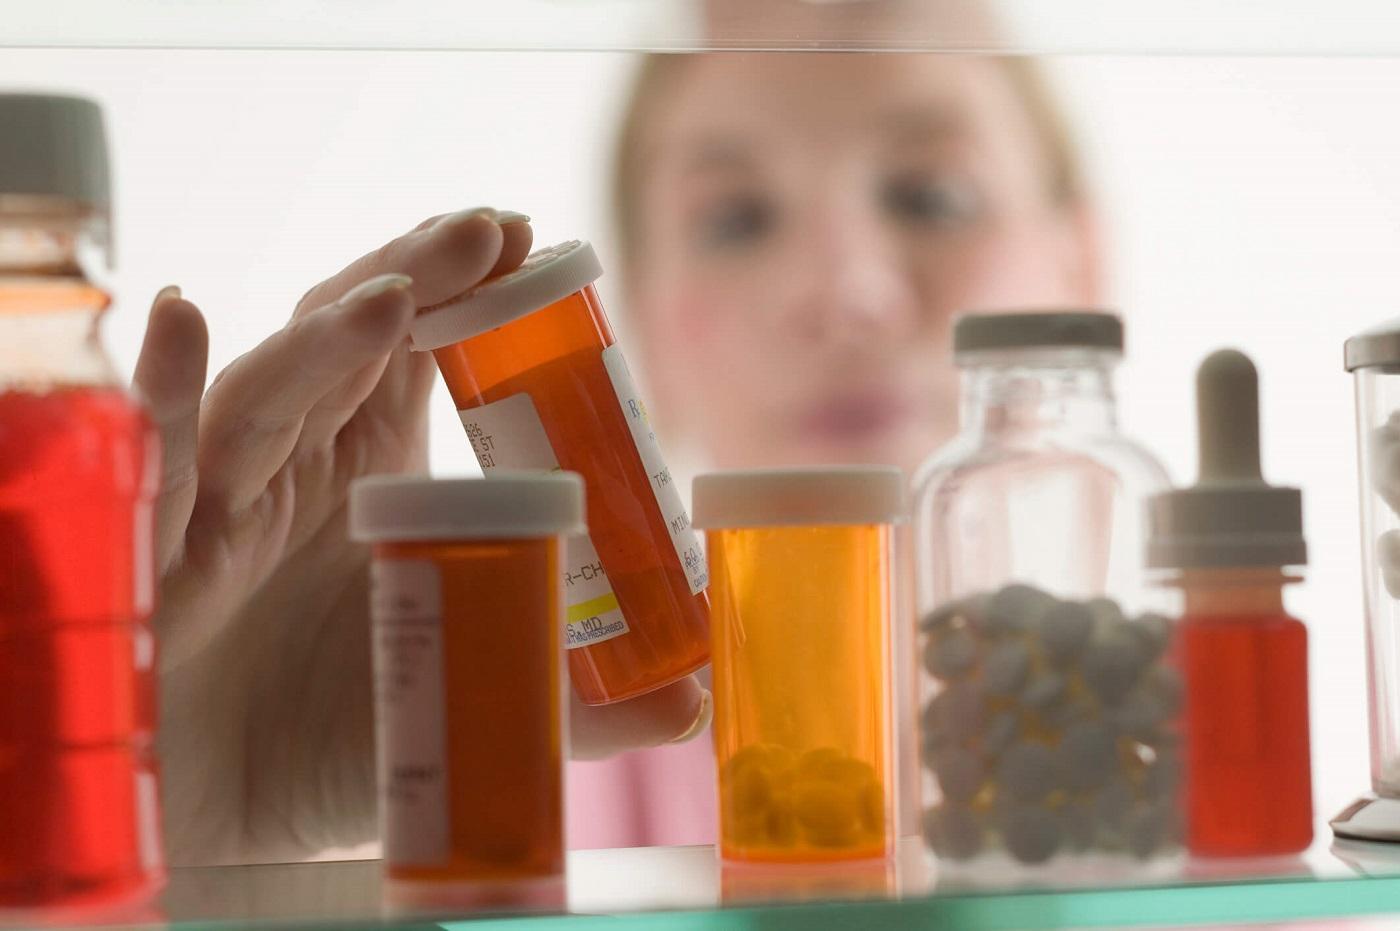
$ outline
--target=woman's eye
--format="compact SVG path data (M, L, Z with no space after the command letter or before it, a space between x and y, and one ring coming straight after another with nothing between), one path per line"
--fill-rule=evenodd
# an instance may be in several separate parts
M724 248L749 244L763 237L772 229L775 219L775 212L770 204L759 198L740 198L726 202L701 214L698 226L699 239L702 245L711 248Z
M976 216L981 206L977 195L970 185L953 181L917 177L892 178L883 185L880 195L883 208L896 220L913 225L944 227L968 221Z

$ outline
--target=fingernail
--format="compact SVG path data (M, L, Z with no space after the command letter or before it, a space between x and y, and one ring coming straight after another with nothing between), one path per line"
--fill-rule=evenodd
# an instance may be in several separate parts
M669 743L676 744L684 743L696 737L708 727L711 721L713 713L713 702L712 693L708 690L703 690L699 709L695 719L686 731L669 741Z
M177 285L167 285L158 291L153 301L153 306L167 299L177 299L182 297L182 289Z
M354 287L335 303L342 306L363 301L375 297L395 288L406 288L412 285L412 279L407 275L392 273L372 278Z
M493 207L477 207L455 212L445 216L436 223L433 228L437 228L452 225L457 225L473 218L484 217L493 221L497 220L498 212Z
M499 225L503 226L514 223L528 223L531 219L528 215L514 211L497 211L496 221Z

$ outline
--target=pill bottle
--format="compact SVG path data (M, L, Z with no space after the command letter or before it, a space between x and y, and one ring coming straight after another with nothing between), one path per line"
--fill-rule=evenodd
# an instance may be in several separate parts
M913 533L924 686L920 721L925 837L950 871L970 860L968 871L1047 863L1059 855L1108 853L1126 869L1134 865L1120 853L1146 858L1174 848L1179 820L1177 734L1182 687L1171 649L1170 594L1150 586L1145 567L1147 500L1168 486L1164 470L1149 453L1119 432L1111 376L1124 351L1121 319L1100 311L969 315L954 322L954 360L961 372L960 433L924 465L916 476Z
M667 685L702 667L708 661L708 581L705 560L677 488L662 457L649 417L592 283L601 275L601 265L588 243L570 242L533 253L519 268L419 317L411 331L414 349L433 351L482 469L564 469L581 474L588 490L588 534L571 541L563 568L567 605L566 643L573 686L584 703L601 704L628 699Z
M70 97L0 94L0 498L0 924L20 910L101 909L150 899L164 880L155 756L155 647L149 623L155 594L153 512L160 471L159 437L141 408L125 390L102 344L98 325L111 300L98 282L109 259L109 179L102 113L94 102Z
M894 775L891 745L891 526L904 517L904 478L895 468L846 467L728 472L701 475L693 484L696 525L705 529L712 582L713 732L717 759L721 856L728 861L795 863L883 858L891 855Z
M1161 582L1181 592L1182 611L1176 631L1186 691L1183 749L1186 847L1197 857L1261 857L1300 853L1313 838L1306 627L1284 609L1284 586L1300 581L1307 554L1302 528L1302 496L1298 489L1269 485L1261 473L1258 374L1251 360L1236 350L1214 352L1201 363L1196 378L1200 473L1195 485L1157 495L1150 503L1149 563Z
M371 600L380 811L387 889L392 900L428 904L558 904L564 867L562 788L566 725L562 660L564 535L583 530L583 485L574 474L500 474L487 479L433 480L415 477L372 476L351 486L350 527L354 539L372 544Z

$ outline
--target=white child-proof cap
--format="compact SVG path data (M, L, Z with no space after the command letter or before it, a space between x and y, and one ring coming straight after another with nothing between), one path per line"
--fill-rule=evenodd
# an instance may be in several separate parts
M694 526L709 529L809 525L869 525L903 521L906 509L904 477L898 468L882 466L837 466L716 472L697 476L692 485Z
M488 477L438 480L420 476L370 476L356 480L350 488L349 523L351 538L363 542L525 538L585 532L583 480L574 472L496 473Z
M429 351L453 344L499 327L550 305L588 286L602 275L602 267L591 244L580 241L570 241L533 252L516 270L486 282L420 315L410 327L411 348L417 351Z

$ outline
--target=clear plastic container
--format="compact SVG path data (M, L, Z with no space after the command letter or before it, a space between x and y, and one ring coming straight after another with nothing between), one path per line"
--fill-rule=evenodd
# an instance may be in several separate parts
M714 738L719 772L720 850L726 861L805 863L889 857L892 850L894 777L892 753L890 651L892 524L903 516L903 477L895 469L851 467L716 473L697 477L693 488L697 525L705 528L713 583Z
M1144 568L1147 498L1167 487L1166 473L1152 455L1118 431L1111 377L1124 347L1121 321L1111 314L1080 312L971 316L957 321L954 359L962 371L961 433L927 462L916 478L913 528L924 676L921 726L926 837L936 854L957 861L1002 853L1021 863L1037 864L1065 852L1128 851L1143 858L1172 845L1177 823L1175 729L1182 683L1170 660L1171 622L1151 609L1167 607L1171 600L1149 585Z
M0 343L0 925L19 910L36 909L36 923L61 911L110 908L152 899L164 880L155 749L156 650L150 623L155 591L154 510L161 467L159 434L118 377L101 342L99 324L112 299L95 280L109 257L109 190L102 116L96 103L78 98L0 94Z
M352 488L349 523L355 539L373 544L371 582L380 811L386 879L393 900L425 904L562 904L564 863L563 769L566 752L561 638L564 614L560 571L565 535L583 531L583 485L574 474L540 474L446 481L385 476L360 479Z
M1354 375L1357 421L1363 593L1365 598L1368 669L1371 778L1372 794L1361 798L1333 819L1332 826L1339 835L1362 839L1400 841L1400 320L1393 320L1346 341L1345 366Z
M589 534L571 540L563 572L567 602L566 644L574 688L584 703L600 704L623 700L657 689L699 669L708 661L708 580L703 553L659 448L646 410L592 283L602 270L588 243L570 242L534 252L520 268L420 316L411 331L414 348L433 351L482 469L566 469L582 475L588 488Z

